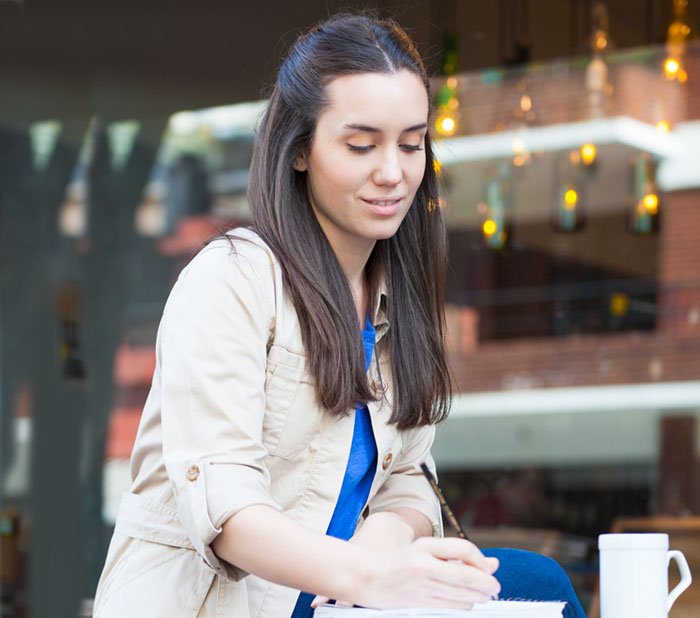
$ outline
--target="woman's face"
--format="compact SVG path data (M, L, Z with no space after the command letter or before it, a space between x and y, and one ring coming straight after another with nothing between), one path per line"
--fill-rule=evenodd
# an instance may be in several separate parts
M335 251L352 252L371 250L376 240L390 237L394 235L412 203L425 172L425 153L424 146L429 108L426 90L419 77L409 71L403 70L395 74L367 73L338 77L327 85L329 104L319 116L309 153L295 161L295 169L308 172L308 185L312 207L323 230Z

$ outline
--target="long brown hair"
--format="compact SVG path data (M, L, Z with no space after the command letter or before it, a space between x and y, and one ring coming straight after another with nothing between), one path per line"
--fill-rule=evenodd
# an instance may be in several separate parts
M248 193L255 229L275 253L283 270L286 285L296 310L319 402L335 415L347 414L354 406L375 399L367 381L363 347L349 283L312 210L307 195L306 174L294 170L293 163L300 154L309 152L317 119L327 103L326 86L338 76L362 73L394 73L405 69L419 76L429 94L429 81L420 56L406 32L393 21L362 15L341 15L328 20L297 39L282 64L257 133L250 171ZM451 389L444 344L444 288L447 255L445 226L438 199L430 137L425 138L426 167L424 177L406 217L393 237L377 241L366 268L370 290L374 292L382 279L386 282L391 369L394 376L394 404L391 419L401 430L443 420L447 415Z

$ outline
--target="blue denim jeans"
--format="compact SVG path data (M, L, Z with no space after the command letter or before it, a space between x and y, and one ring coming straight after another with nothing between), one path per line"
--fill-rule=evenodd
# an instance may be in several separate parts
M585 618L585 613L578 599L568 576L559 564L551 558L528 551L506 548L481 548L482 553L487 556L498 558L501 564L495 574L501 585L500 598L546 601L566 601L567 605L564 612L564 618Z

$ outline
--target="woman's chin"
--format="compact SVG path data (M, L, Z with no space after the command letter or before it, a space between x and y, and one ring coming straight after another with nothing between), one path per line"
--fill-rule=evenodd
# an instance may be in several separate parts
M372 226L372 227L368 234L373 240L385 240L394 236L397 232L401 222L400 221L394 222L388 222L388 221L381 224Z

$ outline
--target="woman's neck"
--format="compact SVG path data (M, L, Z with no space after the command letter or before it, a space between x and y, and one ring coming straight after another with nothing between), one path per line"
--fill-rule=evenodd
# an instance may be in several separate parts
M376 242L372 241L363 246L356 245L348 246L343 246L339 243L335 243L329 238L330 242L342 269L347 277L355 304L356 310L361 327L364 327L368 306L368 289L366 273L366 266Z

